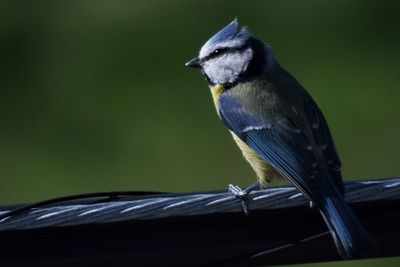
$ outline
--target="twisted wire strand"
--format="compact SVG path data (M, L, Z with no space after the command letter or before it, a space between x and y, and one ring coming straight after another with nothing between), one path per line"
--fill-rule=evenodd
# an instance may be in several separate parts
M157 194L138 196L131 200L111 200L107 202L87 204L63 204L39 207L23 212L11 215L0 220L0 231L30 229L38 228L113 222L131 220L139 221L172 217L243 212L242 202L229 192L212 192L210 193L176 194ZM347 201L353 203L387 199L400 199L400 178L388 178L390 179L369 180L348 182L345 184ZM274 187L263 190L251 192L248 199L248 207L250 211L258 211L294 207L304 205L308 205L309 201L294 187ZM5 210L0 207L0 215L6 215L11 210Z

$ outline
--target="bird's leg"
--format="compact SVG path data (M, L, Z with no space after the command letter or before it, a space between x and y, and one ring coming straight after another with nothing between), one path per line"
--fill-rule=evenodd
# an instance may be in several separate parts
M229 188L229 190L233 195L241 200L244 211L247 216L249 213L248 208L246 202L248 196L251 191L260 189L260 183L258 180L257 182L251 185L245 189L244 190L239 187L240 186L229 184L228 190Z

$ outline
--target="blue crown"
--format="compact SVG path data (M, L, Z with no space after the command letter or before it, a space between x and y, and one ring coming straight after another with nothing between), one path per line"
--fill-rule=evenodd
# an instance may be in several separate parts
M200 50L199 55L200 58L206 57L216 49L223 47L239 47L244 45L251 36L250 32L249 32L245 26L240 29L239 30L237 17L232 22L219 31L206 42Z
M234 20L218 32L212 37L208 40L208 43L211 44L217 43L231 39L232 39L237 35L238 31L238 21L236 17Z

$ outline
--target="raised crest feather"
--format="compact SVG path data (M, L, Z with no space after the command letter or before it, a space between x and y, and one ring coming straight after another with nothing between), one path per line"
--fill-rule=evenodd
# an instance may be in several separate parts
M212 37L208 40L208 43L213 44L223 41L229 40L234 38L238 32L238 27L239 25L238 20L236 17L235 19L222 29L219 31Z
M234 20L215 34L205 43L201 49L199 54L199 58L202 58L208 55L217 48L226 47L233 47L242 45L250 38L251 34L246 27L239 28L239 23L236 17Z

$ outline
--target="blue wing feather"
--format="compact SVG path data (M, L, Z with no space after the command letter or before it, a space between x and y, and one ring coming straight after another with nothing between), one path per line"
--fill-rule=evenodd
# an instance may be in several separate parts
M304 111L311 124L314 138L316 143L319 147L325 158L329 170L332 177L335 181L336 185L343 194L344 192L344 187L342 178L341 173L341 162L339 158L331 135L326 121L319 109L313 101L308 101L305 105Z
M308 179L317 172L316 165L317 162L314 153L308 148L310 144L307 140L306 136L289 120L284 118L279 118L268 121L264 118L260 118L250 113L239 104L232 95L224 94L219 98L219 110L220 116L224 124L274 168L286 178L294 184L304 193L312 199L317 199L315 187L316 186L312 179Z

